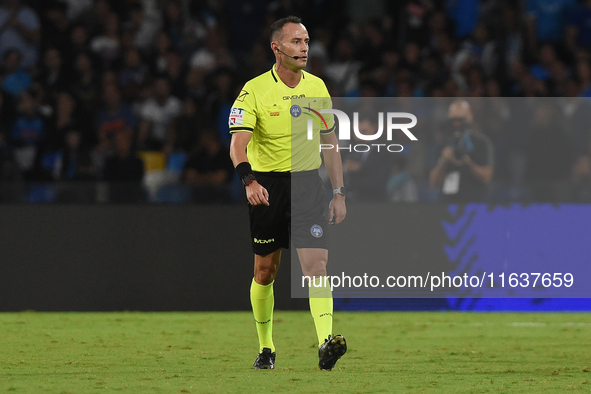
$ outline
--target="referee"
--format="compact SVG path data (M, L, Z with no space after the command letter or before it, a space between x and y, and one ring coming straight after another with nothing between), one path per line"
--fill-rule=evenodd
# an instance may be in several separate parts
M308 32L298 17L291 16L273 22L270 31L271 48L277 61L271 70L247 82L232 107L229 122L232 135L230 154L237 172L244 185L249 205L250 230L254 257L254 277L249 291L260 345L258 356L254 364L254 369L273 369L276 355L272 337L274 300L273 283L281 261L281 248L289 248L290 237L297 251L304 276L318 279L309 284L309 300L319 342L319 368L325 370L331 370L339 358L347 351L344 336L332 334L333 303L331 289L324 281L328 259L326 224L341 222L346 217L345 193L340 155L335 149L322 151L333 188L333 197L327 209L325 202L325 191L318 173L321 162L319 143L338 146L334 130L334 117L324 115L324 129L315 128L310 143L300 145L292 156L292 122L302 114L303 107L292 103L292 98L324 98L313 102L317 110L333 108L325 83L321 79L303 71L306 65L309 46ZM303 108L313 107L311 102Z

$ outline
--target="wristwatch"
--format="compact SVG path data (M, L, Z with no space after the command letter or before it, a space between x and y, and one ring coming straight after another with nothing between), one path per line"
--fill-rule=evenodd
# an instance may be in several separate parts
M339 194L340 195L345 196L346 194L346 189L343 185L342 187L334 189L333 190L333 195Z
M241 180L245 187L246 186L250 185L252 182L256 180L254 174L250 173L245 175L241 178Z

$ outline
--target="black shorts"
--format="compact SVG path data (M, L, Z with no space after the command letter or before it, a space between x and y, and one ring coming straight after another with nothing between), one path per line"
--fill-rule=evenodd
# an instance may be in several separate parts
M295 248L320 248L327 249L328 243L327 226L328 203L326 199L326 191L317 170L293 173L255 173L256 179L269 193L269 206L263 205L253 206L249 204L249 213L252 245L254 253L260 255L267 255L281 248L288 249L290 244L290 235Z

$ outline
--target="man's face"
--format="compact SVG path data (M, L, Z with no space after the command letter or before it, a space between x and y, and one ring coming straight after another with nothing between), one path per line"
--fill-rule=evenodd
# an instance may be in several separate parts
M278 49L288 55L287 56L278 52L280 58L286 67L292 69L303 69L307 64L309 45L309 38L308 33L303 24L289 23L283 26L282 33L274 43ZM297 60L288 56L298 56Z
M459 102L455 102L450 105L448 113L448 118L453 119L466 119L470 123L472 122L473 118L469 104L464 101Z

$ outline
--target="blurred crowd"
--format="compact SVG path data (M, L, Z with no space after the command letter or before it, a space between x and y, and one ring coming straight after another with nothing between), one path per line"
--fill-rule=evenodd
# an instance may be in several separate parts
M289 15L300 15L311 36L308 71L324 79L334 97L591 97L591 0L442 0L366 1L308 0L1 0L0 15L0 181L140 181L145 178L150 156L138 152L157 154L163 168L172 167L178 174L175 182L208 187L230 184L235 179L228 155L228 113L244 82L270 69L275 60L269 48L268 28L274 20ZM490 133L495 157L494 182L516 188L536 174L534 179L585 182L591 180L591 158L590 131L578 123L575 136L563 127L524 132L514 136L493 127L499 124L493 120L492 131L482 127L479 132ZM426 130L420 139L423 162L407 171L419 188L428 184L429 171L439 157L437 130ZM551 113L584 122L589 111L580 110L582 101L554 103ZM433 194L416 192L401 200L434 199ZM401 159L392 166L393 175L405 169L408 161ZM545 126L543 115L538 114L535 121ZM522 148L516 157L511 147ZM540 169L551 167L551 174Z

